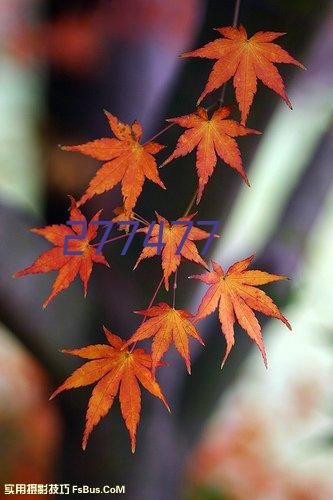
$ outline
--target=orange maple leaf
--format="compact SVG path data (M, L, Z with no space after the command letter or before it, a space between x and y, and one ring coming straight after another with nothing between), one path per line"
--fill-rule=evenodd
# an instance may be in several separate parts
M191 373L190 357L189 350L189 336L197 340L204 346L204 343L191 320L192 315L188 311L176 309L171 307L165 303L161 303L148 309L134 312L150 318L142 323L133 335L127 342L127 345L155 336L152 345L152 368L154 373L157 366L160 360L168 349L171 343L174 342L176 348L185 361L188 373Z
M65 146L61 149L68 151L77 151L101 161L106 161L98 171L90 183L85 193L78 202L78 206L83 204L94 196L110 190L120 183L124 200L124 208L127 213L133 209L142 190L145 178L147 178L165 189L164 185L159 176L156 161L153 155L162 150L164 146L155 142L140 144L142 133L142 127L136 120L131 126L120 122L117 118L110 113L105 111L110 127L116 138L104 138L76 146Z
M165 286L166 290L169 290L169 277L176 271L180 264L182 257L201 265L207 269L207 265L199 254L194 241L209 238L209 233L198 228L192 227L182 247L179 255L176 254L177 249L181 242L187 228L186 224L182 225L172 225L163 217L156 213L157 221L152 231L149 240L149 244L157 244L161 230L161 221L163 224L163 239L164 245L161 254ZM157 247L146 246L141 253L134 267L135 270L140 262L145 259L158 255L158 251ZM190 221L195 214L177 219L177 221ZM138 232L148 233L149 228L140 228Z
M279 63L290 63L305 69L301 63L292 57L283 49L272 41L286 33L259 31L249 39L244 26L239 27L223 27L216 30L225 38L215 40L196 50L184 53L181 57L196 57L212 59L218 59L214 65L205 88L199 98L198 103L202 101L207 94L220 87L232 77L238 103L241 114L241 123L245 124L254 96L257 90L257 79L261 80L263 84L273 90L283 98L287 105L292 108L287 95L282 78L274 64Z
M210 286L203 298L194 317L195 323L209 315L219 307L219 315L222 331L225 337L227 345L226 352L222 362L223 366L234 344L234 325L236 318L240 325L257 344L261 352L266 368L267 360L260 325L253 311L254 310L282 321L291 331L291 326L287 320L281 313L270 297L261 290L255 287L257 286L288 278L257 270L247 270L255 255L253 255L243 260L235 263L225 273L222 267L212 260L213 271L200 275L195 275L191 277L202 281Z
M82 448L85 450L90 433L103 417L107 415L119 390L120 407L125 423L130 435L132 452L134 453L136 445L136 431L140 419L141 403L141 391L138 381L152 394L162 400L169 411L169 407L159 385L154 379L151 372L152 361L150 355L145 353L144 349L136 349L130 352L126 347L126 343L118 336L103 328L107 339L110 345L98 344L78 349L64 350L62 352L90 360L72 373L56 391L51 395L50 400L65 390L97 383L92 392L88 405L85 430L83 435Z
M196 201L198 203L202 196L203 191L209 179L213 172L217 162L217 156L221 158L224 162L239 172L245 182L249 185L248 179L243 167L240 152L236 141L234 137L261 133L255 130L247 128L235 121L227 118L230 114L231 110L231 106L226 106L215 111L210 119L207 112L204 108L200 107L192 114L170 119L168 121L175 123L187 129L179 138L174 152L163 162L162 166L170 162L177 157L184 156L192 152L195 147L197 147L197 155L196 167L199 179L199 186Z
M93 263L98 263L110 266L102 254L96 255L96 249L89 243L97 237L98 225L92 223L99 220L101 210L93 218L87 227L86 237L81 240L70 240L68 247L68 251L78 251L83 252L82 255L64 255L64 240L65 236L76 236L82 233L82 225L74 225L70 227L63 224L47 226L43 228L37 228L31 229L31 232L42 236L50 242L55 245L55 247L42 253L35 261L32 265L14 274L14 277L21 277L29 274L46 273L52 271L59 271L57 276L53 284L51 293L42 305L45 309L51 301L62 291L68 288L78 274L84 286L84 295L86 298L88 283L92 271ZM81 221L87 223L86 219L78 208L73 198L71 198L70 221Z

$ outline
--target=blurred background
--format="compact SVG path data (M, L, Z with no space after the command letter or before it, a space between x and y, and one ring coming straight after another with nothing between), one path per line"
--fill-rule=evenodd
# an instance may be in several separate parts
M27 229L68 219L68 194L79 197L96 170L97 162L79 155L62 152L57 144L74 144L109 134L102 110L106 108L125 122L142 121L146 140L164 126L164 118L191 112L213 64L207 60L181 60L177 55L216 38L213 28L232 24L234 0L1 0L0 11L0 466L0 483L67 483L91 485L126 484L127 498L151 500L263 500L327 500L333 497L333 265L332 223L333 219L332 128L333 104L333 2L329 0L242 0L240 20L251 34L262 29L287 32L280 44L309 68L305 70L279 65L295 110L290 111L275 93L260 85L247 125L265 132L262 137L241 137L239 143L252 188L248 189L232 170L219 163L200 204L200 218L219 219L222 236L211 249L211 256L225 266L256 251L255 267L292 277L291 281L266 288L293 325L292 335L279 323L261 318L269 363L267 372L255 347L240 329L236 335L236 344L222 372L219 365L226 346L215 314L199 325L207 347L192 346L193 376L187 376L183 362L172 350L165 359L173 366L160 370L159 380L173 409L171 416L148 395L144 395L137 454L131 455L128 436L117 403L93 433L85 453L80 445L89 388L76 390L48 403L50 392L81 363L57 351L103 341L101 324L128 338L139 323L132 311L146 307L161 274L157 258L144 262L134 274L132 268L142 244L137 238L127 258L120 258L121 242L106 251L112 269L94 268L86 301L79 282L57 297L45 312L40 307L52 284L52 275L37 275L13 281L12 273L30 264L49 245ZM155 210L171 220L182 215L197 186L193 154L162 169L162 178L169 190L164 193L147 181L136 212L151 221ZM194 312L205 288L185 279L198 268L190 263L182 265L176 303ZM105 218L111 218L121 199L118 189L90 201L84 208L87 217L103 207ZM181 132L175 126L158 139L163 144L173 145ZM234 105L233 117L240 118L230 83L224 101ZM159 299L169 301L168 293L160 292Z

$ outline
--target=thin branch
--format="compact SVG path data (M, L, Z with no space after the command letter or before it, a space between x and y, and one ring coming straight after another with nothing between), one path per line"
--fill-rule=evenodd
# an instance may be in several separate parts
M227 86L227 81L222 87L220 97L217 102L215 102L209 106L210 107L205 108L207 112L214 108L217 104L220 108L223 104L224 100ZM236 0L235 5L232 26L237 27L239 23L240 12L241 6L241 0ZM195 203L198 191L197 189L192 197L192 198L183 215L184 218L189 214L193 207ZM165 127L148 141L147 142L153 141L155 139L175 125L175 123L170 123Z
M162 275L162 277L159 283L156 288L152 297L147 308L148 309L150 309L152 306L155 300L162 285L164 280L164 275ZM144 323L147 317L148 316L145 316L142 321L142 325Z
M153 304L154 303L158 293L159 292L164 280L164 277L162 273L162 277L161 280L157 286L149 303L147 309L150 309ZM138 341L135 341L130 350L131 353L135 348L136 345ZM148 316L144 316L143 320L141 321L140 326L146 321L147 317Z
M149 304L146 309L150 309L152 306L154 302L163 283L164 279L164 275L162 273L162 277L155 290L149 303ZM131 353L134 349L137 343L137 342L138 341L134 342L130 350ZM140 326L146 321L147 317L147 315L145 315L140 325Z
M241 4L241 0L236 0L235 4L233 20L232 27L237 27L239 20ZM227 86L227 82L223 84L220 95L219 100L219 106L220 108L223 104L225 97L226 90Z
M241 0L236 0L234 11L233 22L233 27L237 26L239 22L240 11L241 5ZM227 81L222 87L220 97L218 101L218 105L220 108L223 104L225 97L226 90L227 86ZM194 193L194 194L188 206L184 215L185 217L191 211L195 203L196 198L198 190ZM205 109L208 111L216 105L216 103L215 103Z
M183 217L185 217L189 214L192 209L195 202L197 196L198 190L196 190L193 195L191 200L186 209L183 215Z
M175 309L176 301L176 296L177 284L178 272L178 268L175 272L174 276L173 291L173 298L172 305L173 309Z
M236 2L234 12L233 22L232 26L236 28L239 23L240 12L241 6L241 0L236 0Z
M225 97L225 96L227 85L225 82L222 87L221 93L219 99L218 104L219 102L219 107L222 107Z

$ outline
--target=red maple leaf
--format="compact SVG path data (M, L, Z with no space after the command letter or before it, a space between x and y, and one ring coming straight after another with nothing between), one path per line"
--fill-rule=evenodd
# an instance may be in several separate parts
M57 276L53 284L51 293L42 305L45 309L51 301L62 291L68 288L78 274L84 286L84 297L87 293L88 282L93 268L93 263L98 263L110 266L102 254L96 255L96 249L89 243L97 237L98 225L92 223L99 220L100 211L93 218L87 227L86 237L81 240L70 240L68 247L68 251L81 251L83 255L64 255L64 240L65 236L76 236L82 232L82 225L74 225L70 227L63 224L31 229L31 232L42 236L55 246L51 249L41 254L32 265L14 274L14 277L21 277L29 274L46 273L52 271L59 271ZM86 223L86 219L78 208L73 198L71 198L70 221L82 221Z
M199 179L199 185L196 202L199 203L204 189L217 164L217 156L241 174L245 182L249 185L248 179L243 167L240 152L235 137L251 134L261 134L257 130L247 128L235 121L227 118L230 114L231 108L230 106L220 108L214 112L211 118L208 117L208 113L204 108L200 107L192 114L170 119L168 121L175 123L187 129L179 138L174 152L163 162L162 166L181 156L185 156L197 148L196 159L196 167Z
M271 317L279 319L291 330L291 325L281 313L270 297L256 286L288 278L257 270L247 270L254 257L253 255L230 266L226 273L218 263L212 261L213 270L205 274L190 276L207 284L209 288L205 294L194 317L194 321L198 321L209 315L218 308L222 331L226 339L227 347L222 363L224 364L234 344L234 325L236 318L240 325L257 344L261 352L266 367L267 361L260 325L253 311L254 310Z
M196 57L212 59L217 59L209 76L207 84L198 101L201 102L207 94L220 87L232 77L237 99L241 113L241 123L245 124L253 98L257 90L257 79L280 95L291 109L291 105L285 89L283 81L274 64L279 63L290 63L305 69L301 63L292 57L283 49L272 41L285 34L280 32L260 31L249 38L244 27L224 27L216 29L224 38L215 40L196 50L184 53L182 57Z
M105 334L110 345L98 344L85 347L80 349L64 350L62 352L90 360L72 373L51 396L50 400L63 391L88 385L97 382L92 392L88 405L86 417L86 424L82 444L83 449L85 449L91 431L110 410L119 390L120 407L125 423L130 435L133 454L136 447L136 431L140 419L141 403L141 390L138 382L153 395L161 399L169 411L169 407L158 384L152 375L151 370L152 363L150 355L145 353L144 349L136 349L129 351L126 347L126 343L118 336L112 333L103 326Z
M189 338L191 337L203 344L203 341L191 320L192 316L188 311L174 308L165 303L161 303L146 310L134 311L137 313L149 318L141 324L131 338L127 341L127 345L149 338L153 336L154 338L152 345L152 367L154 372L160 361L172 342L174 343L177 350L184 359L188 373L191 373L190 357L189 350Z
M162 266L164 276L165 288L169 291L169 277L176 271L180 264L182 257L188 260L195 262L203 267L208 268L205 262L200 255L194 241L205 239L209 237L209 233L198 228L192 227L178 255L176 253L178 248L187 229L186 222L193 218L194 214L177 219L177 221L185 221L184 225L172 225L163 217L156 213L158 223L156 223L152 231L149 240L149 245L157 245L162 232L162 236L164 246L161 252ZM135 270L140 262L145 259L153 257L158 255L158 250L157 246L146 246L141 253L134 267ZM149 228L140 228L138 232L148 233ZM161 221L163 224L163 232L162 230Z
M141 143L142 129L140 124L136 121L130 126L121 122L109 112L105 112L115 138L104 138L76 146L66 146L61 149L68 151L77 151L101 161L106 161L91 181L85 193L78 202L80 206L94 196L110 190L120 182L124 201L124 209L127 213L132 211L142 190L145 178L149 179L165 190L165 187L159 176L156 161L153 155L162 150L164 146L155 142Z

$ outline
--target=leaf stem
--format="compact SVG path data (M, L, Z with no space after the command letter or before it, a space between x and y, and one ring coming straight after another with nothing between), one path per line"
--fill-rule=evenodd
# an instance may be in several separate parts
M241 5L241 0L236 0L234 12L233 22L232 26L236 28L239 22L240 13Z
M148 309L147 310L151 308L154 302L163 283L164 279L163 273L161 279L156 288L146 309ZM134 342L130 350L131 353L134 349L137 343L137 342L138 341ZM147 315L145 315L141 322L140 326L146 321L147 317Z
M232 25L233 27L237 27L239 20L241 4L241 0L235 0L235 5L233 19ZM219 103L219 107L221 107L224 101L227 86L227 82L223 84L218 102Z
M167 125L157 133L151 138L148 140L142 145L144 145L155 140L156 139L165 132L175 125L175 123L170 123Z
M155 290L147 308L148 309L150 309L152 306L162 285L163 283L164 277L162 274L162 277ZM144 316L144 317L141 324L143 324L145 321L147 317L148 316Z
M110 243L111 242L116 241L125 237L128 237L128 234L122 234L122 235L115 237L105 241L104 244L105 245L106 243ZM101 243L99 242L91 245L91 246L95 247L99 245Z
M192 209L195 202L197 196L198 190L196 190L193 195L191 200L186 209L183 215L183 217L186 217Z
M139 222L140 222L145 225L148 226L151 224L148 221L138 214L134 212L133 213L134 217L133 218Z
M175 309L176 299L177 282L178 274L178 270L177 268L174 275L173 292L173 298L172 305L173 309Z

